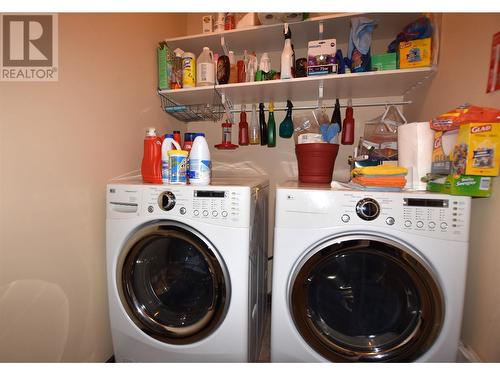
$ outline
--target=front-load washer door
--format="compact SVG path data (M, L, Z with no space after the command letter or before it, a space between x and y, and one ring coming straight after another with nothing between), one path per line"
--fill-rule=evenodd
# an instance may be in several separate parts
M430 266L414 252L401 243L376 236L359 234L332 239L311 250L298 265L291 279L289 304L295 326L305 341L317 352L330 361L413 361L426 352L435 341L441 329L444 316L444 302L442 292Z
M153 338L170 344L183 345L199 341L214 332L222 321L229 303L229 280L227 271L219 254L206 238L192 228L176 222L159 222L147 226L137 231L124 247L118 269L117 282L122 302L130 318L140 329Z

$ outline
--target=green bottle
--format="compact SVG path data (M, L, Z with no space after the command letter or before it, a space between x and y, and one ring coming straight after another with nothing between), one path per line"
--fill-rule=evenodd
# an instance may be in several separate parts
M276 126L274 116L274 107L273 102L269 102L269 115L267 127L267 146L270 147L275 147L276 145Z
M291 101L287 99L287 111L286 115L284 119L281 123L279 129L279 136L283 138L291 138L293 134L293 128L292 111L293 105Z

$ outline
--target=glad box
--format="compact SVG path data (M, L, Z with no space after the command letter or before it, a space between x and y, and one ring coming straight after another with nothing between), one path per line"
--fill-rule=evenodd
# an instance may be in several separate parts
M470 123L462 124L459 129L447 132L439 131L435 133L431 172L435 174L450 174L456 177L462 175L489 176L496 176L499 174L500 152L500 122L493 123Z

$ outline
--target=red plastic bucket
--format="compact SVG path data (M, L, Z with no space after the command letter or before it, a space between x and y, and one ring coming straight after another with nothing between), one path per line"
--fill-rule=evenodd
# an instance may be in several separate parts
M329 183L332 181L332 177L335 161L339 148L339 144L317 143L311 143L309 144L297 144L295 147L295 151L298 163L298 177L300 182L309 183Z

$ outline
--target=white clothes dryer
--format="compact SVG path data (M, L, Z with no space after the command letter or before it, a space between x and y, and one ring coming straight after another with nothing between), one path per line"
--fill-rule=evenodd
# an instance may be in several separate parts
M109 311L114 353L117 362L239 362L256 361L261 347L266 300L268 180L253 180L215 179L210 186L142 184L139 180L108 184L107 189L106 250Z
M378 362L387 361L410 362L452 362L456 359L462 316L465 287L470 215L470 198L421 192L372 192L334 189L287 183L277 188L272 298L271 343L271 362Z

